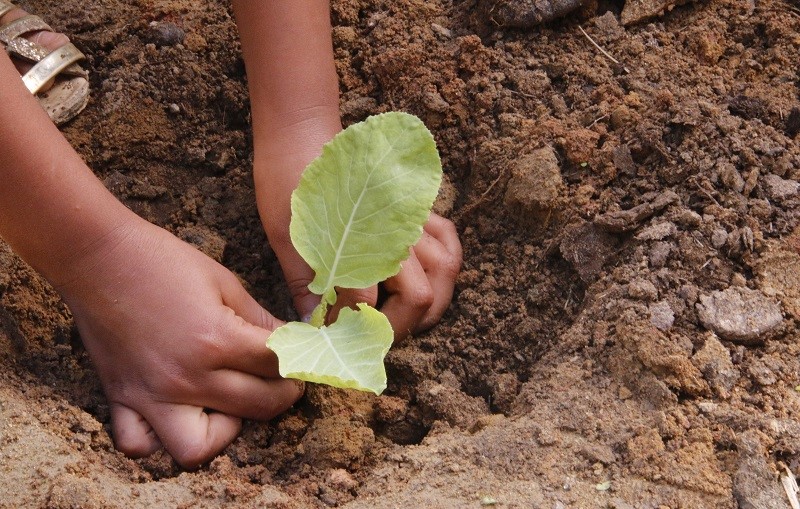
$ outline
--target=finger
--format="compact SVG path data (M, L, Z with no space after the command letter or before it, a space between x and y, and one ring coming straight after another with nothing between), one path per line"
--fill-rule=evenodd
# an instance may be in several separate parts
M417 324L413 332L418 332L430 328L439 321L449 306L454 290L456 278L461 265L461 260L452 255L443 244L426 232L415 246L413 250L425 273L433 293L433 301L423 316Z
M332 322L337 319L339 311L345 307L356 309L356 305L360 303L366 303L371 306L376 306L378 295L378 289L377 284L365 289L342 289L337 292L337 299L335 304L328 313L328 321Z
M111 416L112 434L116 448L128 456L134 458L146 457L161 449L162 445L152 428L140 413L120 403L111 403Z
M216 370L209 378L208 385L211 389L204 394L204 406L227 414L255 420L269 420L287 410L304 394L304 383L291 379L273 379L267 380L234 370Z
M237 315L230 309L226 309L217 328L207 343L207 350L201 350L200 355L204 356L208 366L214 369L232 369L263 378L279 378L278 366L278 359L274 352L268 348L267 343L272 331L261 328L246 322L242 317Z
M432 212L423 228L425 232L429 234L439 241L452 256L455 262L457 262L459 269L463 258L463 252L461 243L459 239L456 227L452 222Z
M220 283L222 294L223 304L232 309L235 313L249 323L266 330L270 332L284 323L277 319L259 304L245 289L233 273L225 269L220 276Z
M387 280L383 285L390 294L381 310L388 318L395 332L395 338L399 340L404 338L414 331L418 322L425 314L433 301L433 292L428 281L427 277L413 250L411 255L402 265L401 271L395 276Z
M308 287L314 277L314 272L302 258L292 244L288 231L284 232L276 232L269 235L270 244L280 263L287 285L292 296L294 306L302 320L306 322L310 319L311 314L321 300L319 296L312 293Z
M159 403L151 409L146 417L153 427L164 447L181 466L188 469L194 468L214 457L236 438L241 428L241 419L218 412L206 413L200 407L167 403Z

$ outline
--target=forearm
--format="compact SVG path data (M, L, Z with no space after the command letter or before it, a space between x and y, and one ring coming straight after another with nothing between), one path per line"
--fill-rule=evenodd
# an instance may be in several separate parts
M335 68L331 38L329 3L325 0L280 0L264 1L234 0L233 4L241 39L250 92L256 165L254 169L257 186L272 187L277 180L289 181L294 188L304 166L319 153L321 146L340 130L338 80Z
M74 262L98 244L107 240L135 216L111 195L91 172L23 86L18 73L6 55L2 54L0 58L0 136L0 235L25 260L55 284L66 282Z

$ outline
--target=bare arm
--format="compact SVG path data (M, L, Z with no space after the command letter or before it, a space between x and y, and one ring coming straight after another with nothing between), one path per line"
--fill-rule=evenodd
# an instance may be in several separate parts
M306 287L313 277L313 272L302 260L292 246L289 238L290 196L305 166L321 152L321 147L340 130L338 78L335 71L328 0L253 1L233 0L247 70L252 112L255 157L254 176L259 210L265 230L280 261L294 298L295 306L302 315L309 315L319 300L309 293Z
M293 248L289 237L290 197L305 166L320 153L322 145L340 130L338 83L332 47L329 5L328 0L278 0L264 1L234 0L233 4L239 28L248 76L252 110L255 155L254 174L259 211L270 242L279 259L294 299L295 306L302 317L308 316L320 300L306 289L314 274ZM382 309L390 319L398 337L430 327L441 317L451 300L455 277L461 262L461 247L452 223L433 214L421 241L412 250L399 275L387 281L385 286L390 295ZM377 298L377 286L368 289L340 291L337 307L364 302L374 305Z
M109 401L115 445L129 456L146 456L164 446L182 465L192 468L218 454L239 432L242 417L266 420L287 409L303 392L295 382L278 378L276 358L263 344L278 322L249 296L233 274L197 250L135 215L114 197L91 172L24 87L5 51L0 54L0 201L0 234L25 260L55 284L73 314L83 342L91 356Z
M74 266L82 255L123 232L128 225L136 220L136 216L113 197L98 180L71 147L23 85L15 68L4 52L0 57L0 135L2 146L0 153L0 235L30 264L55 284L65 283L74 273Z

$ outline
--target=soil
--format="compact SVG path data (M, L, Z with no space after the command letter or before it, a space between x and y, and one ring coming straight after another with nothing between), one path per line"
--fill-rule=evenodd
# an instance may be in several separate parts
M689 3L630 0L644 15L623 14L622 0L601 0L543 25L513 14L533 8L533 1L333 0L334 40L345 124L388 110L405 110L422 118L438 140L447 180L436 209L456 221L466 253L453 304L438 327L393 348L387 359L390 387L379 397L314 385L291 411L269 423L247 422L241 436L214 461L195 472L182 472L166 454L134 462L114 450L109 434L109 408L67 310L51 287L3 245L0 253L0 507L40 507L511 508L790 508L780 476L800 472L800 231L798 227L800 163L800 8L796 0L713 0ZM93 96L87 109L62 130L107 186L135 212L183 237L236 272L259 301L279 317L294 318L281 273L258 221L250 174L252 152L245 74L229 5L215 0L36 1L24 5L67 33L88 56ZM615 60L595 47L581 29Z

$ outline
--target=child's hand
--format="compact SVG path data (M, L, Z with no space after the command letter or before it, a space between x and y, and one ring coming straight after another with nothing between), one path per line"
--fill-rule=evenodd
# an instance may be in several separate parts
M278 377L276 356L264 345L270 331L280 324L249 295L230 271L165 231L137 218L133 225L118 232L79 262L75 278L57 286L71 309L85 345L97 369L111 408L113 436L118 449L133 457L147 456L163 446L182 466L192 468L212 458L237 436L243 418L268 420L291 406L302 394L301 384Z
M451 302L456 277L460 269L462 260L462 248L453 222L432 213L424 228L422 238L411 250L409 258L403 262L401 272L384 282L384 287L388 295L381 308L390 320L397 339L428 329L438 322ZM303 319L307 319L320 301L320 297L311 293L307 287L314 277L314 273L294 248L289 235L290 211L290 196L299 179L298 163L275 163L270 167L283 169L283 174L267 169L256 169L258 201L263 223L272 248L280 262L297 311ZM340 308L365 302L375 307L378 297L378 287L374 286L366 289L341 289L338 293L337 304L331 311L331 318L335 318ZM286 170L295 167L295 172Z

